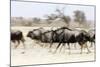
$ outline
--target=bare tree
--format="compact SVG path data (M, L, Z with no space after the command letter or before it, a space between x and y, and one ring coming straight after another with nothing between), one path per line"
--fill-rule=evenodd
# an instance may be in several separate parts
M71 20L70 16L66 16L64 12L65 10L65 8L62 8L62 10L58 9L56 9L57 14L58 12L58 17L61 18L69 27L69 23Z
M59 17L55 14L49 14L51 15L45 15L46 19L46 21L49 23L53 23L51 22Z
M79 22L81 25L83 21L84 23L86 20L85 13L83 11L77 10L75 11L74 12L74 21Z
M62 18L65 23L69 24L69 23L71 20L72 19L68 16L63 16Z

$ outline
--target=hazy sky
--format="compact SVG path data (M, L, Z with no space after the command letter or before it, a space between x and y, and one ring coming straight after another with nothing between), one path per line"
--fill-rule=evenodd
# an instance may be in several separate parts
M84 12L86 16L87 19L90 20L94 20L94 13L95 9L94 11L95 8L92 6L87 6L73 5L58 4L41 3L29 2L12 1L11 4L11 16L14 17L37 17L44 18L44 15L51 14L51 13L55 13L55 9L57 8L62 9L64 7L65 7L65 11L64 11L66 15L71 16L69 17L73 17L74 14L73 11L78 10L80 10Z

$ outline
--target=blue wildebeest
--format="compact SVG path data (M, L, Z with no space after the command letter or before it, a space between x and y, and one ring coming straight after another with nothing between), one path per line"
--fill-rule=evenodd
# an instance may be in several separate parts
M36 31L30 31L27 36L33 39L36 39L42 42L46 43L50 43L50 48L49 46L51 52L51 48L54 42L55 43L59 43L56 48L55 53L61 44L62 44L62 47L65 47L66 42L69 47L69 54L70 52L70 45L68 44L73 43L78 43L81 47L81 54L84 47L84 45L85 45L88 51L89 54L90 50L88 48L87 44L85 44L88 40L87 41L88 35L87 37L87 32L83 30L73 30L66 27L62 27L55 30L52 30L41 33L42 32L38 29L36 30L38 33L38 35L33 33Z
M69 47L69 54L70 52L70 48L69 44L72 43L78 43L81 47L81 54L84 47L84 45L85 45L88 51L89 54L90 50L88 48L87 44L84 43L87 43L87 32L86 32L82 30L72 30L66 27L63 27L58 29L54 31L53 30L52 41L50 45L50 49L51 47L53 42L58 42L59 43L57 47L56 46L55 54L57 50L62 43L62 47L65 47L66 42Z
M90 48L91 47L93 46L93 43L95 43L95 31L96 30L92 29L88 31L89 38L88 41L91 42Z
M49 50L51 53L51 48L54 42L55 43L59 43L60 41L61 39L62 41L62 33L63 33L65 28L69 30L72 30L66 27L62 27L55 30L52 30L44 32L42 35L42 39L41 40L42 42L46 42L50 43L50 48L49 46L50 50ZM65 43L63 42L62 42L63 44ZM57 47L58 48L60 45Z
M13 43L18 42L18 45L15 46L16 49L19 45L21 40L22 44L23 42L24 49L25 47L25 43L24 45L25 40L23 36L23 33L21 31L17 30L11 30L11 40Z
M28 32L27 37L31 38L32 39L40 40L41 36L41 35L45 30L43 28L39 28L37 29L33 29L33 30Z
M42 28L37 28L39 29L33 29L33 30L28 32L27 37L31 38L32 40L36 40L37 42L35 43L39 43L41 40L41 34L45 32L46 30Z

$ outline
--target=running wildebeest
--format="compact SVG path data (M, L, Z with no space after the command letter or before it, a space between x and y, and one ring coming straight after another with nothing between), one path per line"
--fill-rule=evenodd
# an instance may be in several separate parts
M11 40L13 43L18 42L18 45L15 46L16 49L19 45L21 40L22 44L23 42L24 49L25 47L25 43L24 45L25 40L23 36L23 33L21 31L17 30L11 30Z
M59 43L62 37L61 36L64 31L65 28L69 30L72 30L66 27L60 27L62 28L58 28L58 29L45 32L42 34L42 40L43 42L47 42L50 43L50 48L49 46L50 50L49 50L51 53L51 48L54 42L55 43ZM62 42L63 44L65 43L63 42ZM58 47L57 46L57 48L58 48Z
M81 47L81 54L84 47L84 45L85 45L88 51L89 54L90 50L89 51L88 47L86 43L88 40L87 41L88 36L87 38L87 32L83 30L73 30L66 27L62 27L57 29L56 30L52 30L41 33L42 32L38 29L34 31L34 30L29 32L27 36L28 37L33 38L31 39L36 39L42 42L46 43L50 43L50 48L49 46L50 50L54 42L55 43L59 43L56 48L55 53L61 44L62 44L62 47L65 47L66 42L69 47L69 54L70 52L70 44L73 43L78 43ZM36 32L38 32L38 36L37 33ZM35 35L34 33L35 31Z
M28 32L27 37L31 38L33 40L39 41L35 43L37 43L41 41L41 34L45 32L46 30L42 28L37 28L39 29L33 29L33 30Z
M91 30L89 30L88 33L89 37L88 41L91 43L90 47L94 46L93 45L94 42L95 44L95 30L93 29Z
M69 54L70 52L70 45L68 44L73 43L77 43L78 41L78 43L81 47L81 54L84 47L84 45L85 45L88 51L89 54L90 50L88 48L87 44L84 43L87 43L87 35L86 37L87 34L88 33L82 30L72 30L66 27L61 27L63 28L60 28L56 30L55 31L56 34L51 37L53 37L53 41L55 41L59 42L58 46L56 48L55 53L61 44L62 42L62 47L65 47L66 42L69 47ZM52 42L50 46L51 47L53 42Z
M57 33L59 32L60 33L63 31L58 31L56 34L56 31L51 29L52 30L49 30L45 32L41 35L41 42L48 43L50 43L50 49L52 47L52 43L59 43L59 40L57 36L61 35ZM56 30L58 30L57 28Z

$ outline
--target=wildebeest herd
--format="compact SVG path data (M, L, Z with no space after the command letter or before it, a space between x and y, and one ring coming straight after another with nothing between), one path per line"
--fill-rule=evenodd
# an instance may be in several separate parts
M87 43L88 42L90 42L91 43L91 47L90 45L91 48L93 44L92 43L95 43L95 30L90 30L88 31L75 29L71 29L67 27L63 27L53 30L54 29L49 30L46 30L43 28L34 29L28 32L26 36L27 37L31 38L32 40L36 40L43 43L50 43L49 50L51 51L53 43L58 43L56 48L54 52L55 54L56 52L60 46L61 44L63 48L64 46L65 48L66 43L68 46L69 52L70 54L70 48L71 50L70 44L76 45L77 42L80 46L81 48L80 54L81 52L82 54L84 46L86 49L87 47L87 53L88 53L92 52L90 51L88 46ZM17 31L13 30L15 31L11 31L11 40L13 43L18 42L18 45L15 46L16 49L20 43L20 40L22 42L24 47L25 47L25 43L24 45L25 39L23 35L23 32L18 30Z

